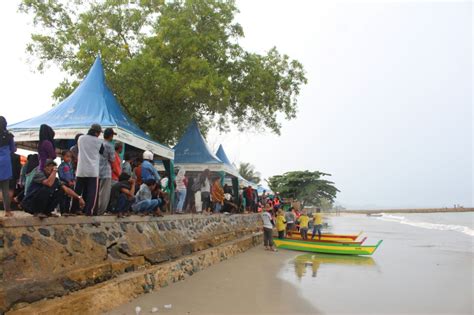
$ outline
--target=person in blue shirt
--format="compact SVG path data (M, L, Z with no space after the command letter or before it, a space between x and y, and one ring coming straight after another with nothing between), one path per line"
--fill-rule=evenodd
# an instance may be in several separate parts
M158 183L160 181L160 177L156 169L154 168L153 163L153 153L149 151L145 151L143 154L143 161L141 166L141 170L142 182L144 183L150 180L154 180Z
M7 123L6 119L2 116L0 116L0 191L2 194L2 198L5 211L5 216L9 217L13 216L13 212L11 211L10 202L11 193L10 192L10 180L13 176L11 156L15 151L16 153L16 148L13 135L7 130Z
M66 150L61 153L62 158L62 162L60 164L58 168L58 173L60 181L64 183L68 188L74 189L75 183L75 176L74 169L72 163L73 155L71 151ZM66 215L70 213L70 204L71 200L69 197L65 197L60 204L60 210L61 214Z

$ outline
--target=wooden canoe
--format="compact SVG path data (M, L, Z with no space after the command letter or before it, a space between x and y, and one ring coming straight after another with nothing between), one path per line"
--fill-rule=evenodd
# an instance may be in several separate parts
M323 238L319 239L316 235L314 239L311 239L311 235L307 241L311 242L326 243L335 243L344 244L361 245L364 243L367 238L368 237L365 237L359 240L343 239L343 238L335 240L327 239ZM298 240L302 240L301 235L298 233L292 233L291 236L286 237L285 239Z
M361 231L360 233L356 235L344 234L338 234L322 233L321 238L321 240L328 241L333 241L340 242L351 241L349 240L355 241L362 233ZM299 231L293 230L291 232L291 237L300 238L301 238ZM308 238L311 238L312 234L310 229L308 232ZM316 235L315 238L316 240Z
M355 245L349 244L327 243L322 243L307 241L287 239L274 239L275 247L286 249L294 250L299 251L321 253L333 254L354 255L372 255L378 247L382 243L382 239L375 245Z

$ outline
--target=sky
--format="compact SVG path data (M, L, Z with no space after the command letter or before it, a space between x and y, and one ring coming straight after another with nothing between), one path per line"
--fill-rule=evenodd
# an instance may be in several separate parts
M472 207L474 191L473 166L473 65L472 61L473 5L470 1L427 1L291 0L237 0L240 12L235 19L244 27L245 36L240 43L248 51L264 53L274 46L280 51L301 62L305 67L308 83L304 86L298 99L298 114L296 120L282 121L281 134L233 131L225 134L211 132L208 136L209 145L215 149L222 143L232 163L251 162L264 178L294 170L317 170L333 174L330 178L341 191L336 202L348 208L448 207L457 204ZM0 33L3 43L0 57L2 97L0 112L11 124L42 113L53 105L52 91L65 76L55 66L36 74L24 49L33 28L29 17L17 12L17 1L4 1L0 13Z

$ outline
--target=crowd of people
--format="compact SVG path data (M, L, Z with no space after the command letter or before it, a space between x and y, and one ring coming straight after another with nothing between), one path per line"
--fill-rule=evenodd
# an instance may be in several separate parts
M163 180L153 165L153 152L146 151L138 158L132 159L127 152L121 159L123 144L113 139L116 134L112 128L108 128L103 131L100 125L94 123L85 135L79 134L75 137L75 144L68 150L64 150L60 152L61 161L59 165L56 163L57 153L54 130L46 124L40 126L37 153L28 156L25 163L21 165L19 156L15 154L16 147L13 135L8 131L6 119L0 116L0 182L5 216L13 216L12 203L21 209L37 217L80 215L95 215L114 214L120 217L131 213L161 215L169 200L160 184ZM103 139L98 137L103 133Z
M56 146L55 133L51 127L45 124L40 126L37 153L29 155L24 163L20 163L20 156L16 154L16 147L13 135L8 131L6 119L0 116L0 186L6 216L13 216L12 205L40 218L51 216L91 215L103 215L112 214L120 217L132 214L149 214L159 216L166 212L181 213L219 213L258 212L263 210L265 204L270 203L277 208L281 203L279 196L258 195L256 190L251 187L243 187L236 193L231 185L224 182L224 173L214 174L207 169L200 173L187 174L185 169L180 167L172 183L167 172L160 174L155 167L153 153L147 150L142 153L125 152L122 159L123 143L113 140L116 134L112 128L103 129L99 124L93 124L86 134L77 134L74 140L74 145L67 150L60 151ZM172 184L175 188L175 204L171 204ZM62 162L56 163L59 154ZM98 136L103 135L103 139Z
M291 207L286 211L284 211L270 201L266 203L265 210L262 214L264 238L264 245L265 249L275 251L273 240L273 231L275 227L277 231L279 240L287 237L291 237L292 233L299 233L302 240L308 240L308 232L311 227L312 230L311 241L317 236L321 240L321 232L323 225L321 212L320 208L316 208L316 212L309 215L307 210L300 211L293 207Z

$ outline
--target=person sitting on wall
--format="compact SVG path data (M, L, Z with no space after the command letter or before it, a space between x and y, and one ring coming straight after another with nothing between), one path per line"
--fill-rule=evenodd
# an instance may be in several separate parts
M57 165L51 158L45 161L44 170L38 170L35 174L26 195L21 204L22 207L25 211L41 218L50 216L53 211L60 203L66 195L78 200L80 209L84 208L85 204L84 200L70 188L62 182L56 177L57 171Z
M162 216L159 206L163 204L163 200L160 198L153 199L153 195L152 192L156 190L157 183L153 180L150 179L143 183L140 188L135 197L135 204L133 204L132 209L135 212L142 213L153 214L157 216Z
M135 180L131 178L129 174L123 173L119 177L119 181L112 186L109 207L108 205L108 210L113 213L117 214L117 217L122 217L126 215L131 209L131 207L135 200L134 196L135 192Z

